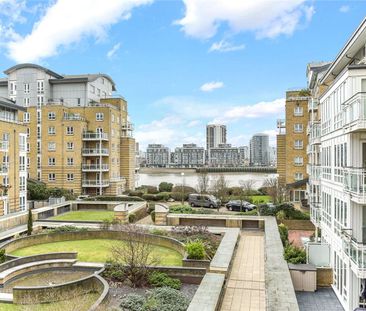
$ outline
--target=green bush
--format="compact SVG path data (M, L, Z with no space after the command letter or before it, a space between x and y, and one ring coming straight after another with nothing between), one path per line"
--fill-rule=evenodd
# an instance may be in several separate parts
M138 188L139 190L143 190L145 193L146 194L157 194L159 192L156 186L144 185L143 185Z
M187 252L187 258L189 259L193 259L200 260L204 259L206 254L205 249L205 247L202 241L198 240L194 240L196 241L191 241L187 243L185 247Z
M128 216L129 223L135 223L137 221L137 217L135 213L130 213Z
M198 192L192 187L188 186L184 186L182 187L181 185L177 185L172 188L172 192L177 193L182 193L182 189L183 191L183 193L188 194L194 193Z
M278 227L280 235L281 240L284 247L288 242L288 229L286 225L285 227L285 225L281 223Z
M191 206L187 205L174 205L169 208L169 212L175 214L213 214L217 213L216 211L211 209L197 208L192 208Z
M259 207L259 211L260 215L265 216L277 216L279 212L281 212L279 215L281 219L282 220L286 219L301 220L307 220L311 219L309 213L304 213L299 210L295 209L293 205L289 203L284 203L279 205L278 205L274 208L268 208L268 206L264 204Z
M5 262L6 260L6 258L5 249L0 249L0 264Z
M258 214L257 210L255 208L254 210L243 212L239 212L238 215L254 216L257 216Z
M27 182L27 187L28 199L31 200L47 200L49 197L50 196L47 188L45 184L41 183L37 183L30 181Z
M135 190L137 191L131 191L129 192L129 196L134 196L141 197L146 193L143 191Z
M70 225L63 225L65 226L61 226L46 230L50 233L55 233L72 232L84 232L88 230L87 228L83 227L77 227Z
M131 311L140 311L147 310L143 308L143 307L146 301L144 296L132 293L127 295L121 300L120 308L121 306L122 310Z
M284 251L284 257L287 262L294 264L302 264L306 263L306 253L304 249L293 245L288 243L286 244Z
M152 229L148 232L150 232L150 234L162 236L168 236L169 234L170 233L166 230L160 229L154 228L156 229Z
M155 210L151 212L150 215L153 222L155 223Z
M156 193L156 197L157 201L166 201L170 199L171 197L171 193L169 192L161 192L157 194Z
M183 198L183 200L186 201L188 200L188 196L190 195L186 194L183 194L179 192L172 192L170 196L172 196L170 197L176 201L182 201L182 196Z
M29 237L32 233L33 229L33 218L32 211L29 207L28 212L27 229L27 234Z
M178 279L173 278L169 277L166 273L155 271L149 274L148 280L149 284L154 287L169 287L178 290L181 288L181 281Z
M117 196L97 196L95 197L90 197L83 200L86 201L123 201L127 202L140 201L144 201L142 198L134 196L125 196L121 197Z
M152 194L145 194L141 197L145 200L148 201L157 201L157 199L156 195Z
M147 213L150 214L151 214L151 212L155 210L155 203L148 203Z
M173 184L171 183L165 182L161 182L158 187L160 193L161 192L171 192L173 188Z
M108 261L105 266L105 270L103 271L102 276L110 280L117 282L124 282L126 278L125 270L123 265L122 264L111 261Z

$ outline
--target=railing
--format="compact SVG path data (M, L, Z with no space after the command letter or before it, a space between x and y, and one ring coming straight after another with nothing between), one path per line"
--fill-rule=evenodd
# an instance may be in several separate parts
M356 199L362 200L366 199L366 169L362 168L345 168L344 171L344 180L343 178L344 186L344 190L353 194L359 198Z
M321 175L321 171L322 169L320 165L311 164L307 164L307 173L311 179L320 179Z
M116 182L123 181L127 178L123 177L113 177L115 178L110 178L111 183L112 182Z
M348 255L354 265L350 265L356 273L359 278L366 278L366 245L357 241L352 235L352 229L344 229L340 232L342 232L342 242L344 251Z
M129 122L126 123L121 125L121 129L123 130L127 130L132 131L134 130L134 124Z
M356 126L356 130L358 128L366 128L366 93L357 93L353 96L343 104L344 108L344 122L343 126L346 127Z
M310 203L310 218L314 225L319 226L321 221L322 213L321 207L320 203Z
M94 171L105 170L109 170L109 164L82 164L82 170L87 171Z
M83 135L83 139L86 140L107 140L108 138L108 134L106 133L98 133L84 132Z
M310 143L313 144L319 144L320 142L321 132L320 123L318 122L312 122L310 126Z
M96 156L100 155L104 155L108 156L109 154L109 150L106 148L83 148L82 150L82 154L85 155Z
M0 174L7 174L8 172L8 165L6 164L0 164Z
M319 103L318 99L313 98L309 98L308 103L308 109L309 111L318 109Z
M79 115L73 115L69 114L71 115L64 115L64 119L63 117L64 120L73 121L78 121L85 120L85 118Z
M8 141L4 141L0 140L0 151L4 152L8 150L9 146L9 142Z
M90 187L88 186L95 187L99 187L97 186L104 187L109 186L109 180L83 180L82 182L82 186L85 187Z

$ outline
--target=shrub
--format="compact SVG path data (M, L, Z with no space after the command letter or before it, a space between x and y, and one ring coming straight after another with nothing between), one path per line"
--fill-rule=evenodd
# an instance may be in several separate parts
M151 229L149 232L150 234L162 236L167 236L169 234L168 231L161 229L160 229L154 228L156 229Z
M169 192L161 192L157 194L156 193L156 197L157 201L166 201L170 199L171 197L171 193Z
M70 225L63 225L65 226L56 227L51 229L47 229L49 233L55 233L72 232L83 232L88 230L87 228L83 227L77 227Z
M152 194L145 194L141 197L145 200L148 201L156 201L157 199L156 195Z
M280 235L281 240L284 247L288 242L288 229L286 225L285 227L285 225L281 223L278 227Z
M151 212L155 210L155 203L148 203L147 213L150 214L151 214Z
M169 212L175 214L214 214L217 212L211 209L197 208L193 208L188 205L174 205L169 208Z
M177 193L175 192L181 193L183 189L183 193L188 194L194 193L198 192L192 187L188 186L184 186L182 187L181 185L177 185L172 188L172 192L173 192Z
M5 249L0 249L0 264L5 262L6 260L6 258Z
M144 191L141 191L137 190L135 191L131 191L129 192L129 196L134 196L141 197L145 194Z
M155 223L155 210L151 212L150 215L153 222Z
M294 264L302 264L306 263L306 253L304 249L293 245L288 243L286 244L284 251L284 257L287 262Z
M199 240L195 240L195 241L188 242L186 245L186 250L188 254L187 258L190 259L194 259L199 260L204 259L206 254L205 252L205 248L203 242Z
M172 192L170 196L173 200L174 198L174 201L182 201L182 198L183 196L183 200L186 201L188 200L188 194L183 194L179 192Z
M165 182L161 182L158 187L160 193L161 192L171 192L173 188L173 184L171 183Z
M28 211L28 215L27 228L27 234L29 237L32 233L33 229L33 218L32 211L29 207Z
M158 190L156 186L144 185L143 185L138 188L142 190L147 194L157 194L158 192Z
M128 216L129 223L135 223L137 219L137 217L135 213L130 213Z
M124 266L118 263L116 263L112 261L108 261L106 264L105 269L102 274L102 276L110 280L117 282L124 282L124 281L126 278Z
M281 210L276 214L276 218L280 221L282 221L286 219L286 213L282 210Z
M178 290L181 288L181 281L178 279L173 278L169 277L166 273L155 271L149 275L148 280L149 284L154 287L169 287Z
M239 212L238 215L254 216L257 216L258 214L257 210L255 208L254 210L243 212Z
M140 311L144 310L143 307L145 303L145 297L142 296L137 294L132 293L127 295L121 300L120 308L121 306L122 310L135 311Z
M303 220L307 220L311 219L309 213L304 213L299 210L295 209L293 205L289 203L282 203L284 204L277 205L276 208L269 208L266 204L262 205L259 207L259 211L260 215L265 216L275 216L279 215L280 219L282 220L286 219ZM277 213L282 212L279 214Z
M125 196L121 197L117 196L97 196L95 197L90 197L83 200L86 201L123 201L127 202L131 201L144 201L142 198L134 196Z

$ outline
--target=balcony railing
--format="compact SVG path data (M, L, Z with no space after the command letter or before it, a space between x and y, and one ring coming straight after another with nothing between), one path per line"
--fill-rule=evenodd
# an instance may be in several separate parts
M366 93L357 93L353 96L343 104L344 108L344 120L343 127L350 132L355 131L366 129Z
M351 268L356 274L358 278L366 278L366 244L357 241L352 235L352 229L342 229L342 242L344 251L348 255L351 260Z
M84 132L83 135L83 140L108 140L108 134L106 133L98 133Z
M310 144L320 144L321 130L320 123L318 122L312 122L310 125L310 135L309 140L310 138Z
M8 151L9 146L9 142L7 141L0 140L0 151L4 152Z
M109 180L83 180L82 183L82 187L108 187L109 185Z
M82 151L82 155L85 156L108 156L109 154L109 150L106 148L83 148Z
M322 215L322 212L320 203L310 203L310 218L314 225L316 226L320 226L321 219Z
M8 173L8 165L6 164L0 164L0 175L4 175Z
M308 110L310 111L317 110L319 105L319 103L318 99L313 98L309 98L308 103Z
M345 168L344 171L344 176L343 180L344 186L344 190L352 194L352 199L358 203L366 203L366 169L364 168Z
M107 164L82 164L82 170L85 171L108 171L109 169L109 165Z

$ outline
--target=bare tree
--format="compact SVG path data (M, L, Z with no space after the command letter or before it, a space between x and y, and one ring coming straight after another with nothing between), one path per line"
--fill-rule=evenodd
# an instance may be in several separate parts
M239 183L239 191L238 196L241 203L241 211L243 211L244 200L245 201L250 201L250 196L252 195L254 187L254 180L240 180Z
M212 190L215 196L223 202L225 200L228 193L228 185L224 175L222 173L214 182L212 188Z
M274 204L281 203L285 201L286 193L286 188L285 186L280 184L278 180L278 178L268 178L263 182L263 187L266 188L267 194L271 197Z
M198 177L197 189L200 194L204 194L208 192L209 186L209 176L207 172L206 171L202 171L198 176L197 179Z
M148 274L148 267L156 264L157 260L152 255L153 247L148 241L144 230L135 225L126 225L121 227L120 233L123 237L123 244L122 242L118 245L114 245L111 249L113 262L120 264L124 266L125 276L130 282L133 287L139 287L145 285Z

